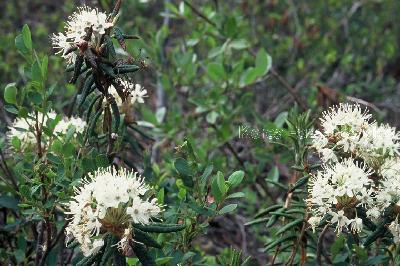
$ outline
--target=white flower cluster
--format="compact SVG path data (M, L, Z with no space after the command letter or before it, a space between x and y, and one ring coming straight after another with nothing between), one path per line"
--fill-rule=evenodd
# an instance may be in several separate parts
M80 43L86 34L87 29L92 28L93 32L91 39L88 46L96 47L102 37L107 29L113 27L113 23L109 21L107 16L105 13L101 12L96 9L92 9L86 6L78 8L78 11L74 13L69 17L65 27L66 30L65 33L57 33L52 36L52 42L55 49L59 50L56 54L61 54L63 58L67 60L68 63L74 63L76 58L76 52L65 53L71 49L71 48Z
M357 157L362 159L372 167L376 168L380 166L386 158L399 155L400 141L400 134L393 128L388 125L380 125L376 122L369 122L371 115L365 111L362 111L360 105L340 104L339 106L333 107L328 111L324 113L321 122L322 131L316 131L313 136L313 146L322 156L323 162L338 162L338 157L346 156Z
M363 220L357 216L357 207L366 209L367 217L375 221L381 218L389 206L393 205L395 210L400 210L400 134L393 128L388 125L380 125L374 121L370 121L371 115L367 111L363 111L359 105L341 104L324 113L321 119L321 131L316 130L312 138L312 145L321 156L323 163L323 169L311 177L308 202L312 215L309 222L313 228L317 227L323 218L327 218L329 222L335 226L338 233L345 229L358 233L363 229ZM395 241L400 240L400 226L396 220L388 227L394 236Z
M336 225L337 231L341 231L344 226L350 225L352 231L357 232L362 231L362 220L358 218L354 208L358 205L367 204L368 199L372 196L371 183L369 176L372 172L365 167L361 167L351 159L346 159L340 163L332 165L325 165L323 171L319 171L316 175L311 178L310 183L308 205L312 208L314 216L312 220L312 225L318 225L320 220L327 214L331 216L331 223Z
M20 140L22 145L22 148L30 146L36 143L35 126L35 121L36 117L35 113L30 113L27 118L17 118L9 128L7 135L9 140L16 138ZM55 127L54 132L55 135L62 136L66 134L69 128L75 127L75 133L83 133L86 126L86 122L79 117L75 117L69 118L65 117L59 121ZM46 125L49 119L55 120L57 115L54 111L50 111L45 115L42 113L38 113L38 121L44 125Z
M80 245L82 251L85 256L89 256L96 253L104 244L104 237L108 234L112 234L117 236L121 239L118 244L118 247L123 250L129 247L130 241L132 241L131 224L136 223L148 224L151 217L155 216L161 212L162 206L158 205L155 198L151 200L146 200L144 195L149 189L144 183L143 178L135 172L130 172L124 169L117 170L114 168L111 167L98 170L93 174L89 175L88 179L84 181L81 187L75 189L76 194L68 204L68 214L72 215L72 219L66 230L67 236L75 238Z
M116 80L125 88L124 93L125 93L127 97L125 101L123 102L116 89L112 84L109 88L109 93L115 98L117 105L121 107L125 104L129 106L133 106L136 102L140 103L144 103L144 98L147 97L147 90L142 88L143 87L139 84L135 84L129 81L121 79Z
M87 124L86 121L85 121L78 117L73 117L69 118L65 117L60 121L58 122L54 130L55 133L58 134L62 134L60 135L66 134L71 127L74 127L75 129L75 134L78 133L83 133L85 128Z

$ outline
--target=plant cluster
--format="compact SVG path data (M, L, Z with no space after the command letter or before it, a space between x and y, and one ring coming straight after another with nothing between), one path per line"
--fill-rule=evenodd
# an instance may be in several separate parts
M312 215L309 219L310 224L315 228L324 220L336 226L336 230L339 234L343 230L348 230L358 234L362 231L363 225L370 226L372 221L380 223L381 228L390 223L389 228L394 237L396 244L398 239L399 194L397 190L399 184L398 180L399 172L400 132L386 124L379 124L371 119L371 114L362 110L359 105L341 104L326 111L321 119L321 131L317 130L312 137L312 145L322 157L323 163L323 170L311 175L309 187L309 198L307 202L311 211ZM377 234L367 240L366 246L381 235ZM374 230L373 226L368 229Z

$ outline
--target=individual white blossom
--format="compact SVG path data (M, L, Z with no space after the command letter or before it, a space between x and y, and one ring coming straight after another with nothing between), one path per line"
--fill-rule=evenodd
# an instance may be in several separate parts
M308 223L309 223L313 231L314 233L316 229L319 225L322 219L320 216L313 216L308 219Z
M330 215L330 222L336 225L336 232L341 232L343 228L352 225L350 229L354 231L359 231L361 227L354 208L363 203L366 194L372 198L371 181L369 178L371 172L367 167L356 163L351 158L331 165L325 165L323 170L319 171L311 178L309 190L309 197L307 201L312 213L312 217L324 217Z
M351 226L351 231L355 233L360 233L362 230L363 226L363 222L361 218L359 218L356 216L357 217L353 219L350 224Z
M72 215L71 221L66 229L67 235L76 239L80 245L85 257L93 253L95 239L104 239L105 234L109 232L120 236L121 240L117 245L121 248L126 248L132 236L130 229L131 223L137 223L148 224L151 217L158 215L161 211L162 207L156 203L156 199L148 200L144 198L144 194L148 191L148 187L144 182L142 177L135 172L130 172L125 169L116 170L115 168L109 167L110 168L99 169L88 177L79 188L75 188L76 196L67 204L69 211L66 213Z
M141 84L136 84L126 80L119 79L118 81L124 88L124 95L126 95L126 98L124 102L123 101L119 95L115 87L112 84L109 88L109 92L114 98L115 99L118 106L123 106L124 104L127 106L133 106L136 102L140 103L144 103L144 98L147 97L147 90L142 88Z
M393 237L393 242L396 244L400 243L400 226L398 222L398 217L396 217L396 220L392 221L390 225L388 227L389 231L392 233Z
M113 23L109 21L106 14L95 9L90 8L86 6L78 8L78 11L74 13L69 17L65 27L65 33L58 33L53 35L52 38L53 47L58 50L57 54L61 54L63 58L67 60L68 63L74 63L76 56L75 52L71 52L70 54L66 54L66 51L76 46L76 44L80 43L85 36L88 29L92 28L93 32L91 38L89 42L89 46L96 47L100 41L102 35L104 35L106 30L113 27Z

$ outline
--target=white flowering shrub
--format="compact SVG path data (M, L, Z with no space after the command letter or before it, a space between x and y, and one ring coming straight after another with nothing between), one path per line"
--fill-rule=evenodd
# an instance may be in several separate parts
M274 205L260 211L248 225L265 223L268 228L277 227L274 240L268 242L265 251L271 251L275 249L274 258L280 258L289 252L288 264L293 263L297 260L307 260L304 252L308 249L317 265L332 264L341 262L357 265L364 265L389 261L392 253L387 251L387 247L394 247L399 244L399 216L400 212L399 189L400 158L399 154L400 134L395 128L374 121L371 113L357 104L341 103L324 112L318 122L318 129L313 130L309 114L291 114L287 120L288 130L286 146L294 156L296 174L287 191L284 203ZM327 252L326 235L336 235L337 240L331 247L332 253ZM378 250L379 258L367 258L373 250Z
M214 174L213 166L201 160L194 150L190 140L182 138L173 158L167 158L161 169L150 157L155 138L160 132L154 125L140 121L139 107L147 104L148 90L138 83L136 73L148 67L146 63L140 56L131 56L127 51L126 41L139 37L126 34L117 25L122 1L117 0L112 12L108 14L87 6L81 7L67 19L64 31L53 35L51 39L57 57L62 58L72 88L77 89L70 103L58 103L54 85L47 86L47 73L50 66L48 57L37 53L34 49L29 28L26 24L15 40L17 49L26 61L26 80L22 83L11 83L5 88L4 99L7 104L6 110L15 117L7 130L4 141L0 141L1 169L6 176L0 183L6 195L0 197L0 205L6 204L13 214L4 216L7 226L0 228L10 239L9 243L25 243L26 251L13 252L13 245L0 249L0 258L7 257L6 264L53 265L137 265L174 265L191 261L193 256L201 258L201 252L192 243L205 232L211 220L218 216L233 212L238 207L234 200L245 196L242 192L231 191L243 181L244 171L235 171L226 179L223 173L219 171ZM241 258L240 252L232 251L239 262Z

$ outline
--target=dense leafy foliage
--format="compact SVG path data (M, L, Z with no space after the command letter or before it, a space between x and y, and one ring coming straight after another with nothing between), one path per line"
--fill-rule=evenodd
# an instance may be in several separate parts
M321 161L312 144L312 132L319 127L318 112L344 100L369 107L376 119L390 122L392 126L399 126L398 85L398 28L393 18L400 6L398 1L192 1L110 1L57 1L35 0L30 1L3 1L0 55L0 90L4 96L0 103L1 134L0 143L0 209L0 260L13 264L57 265L71 263L75 265L107 264L124 265L231 265L299 264L372 265L398 263L398 248L388 227L396 217L392 211L379 221L369 221L357 235L345 230L338 235L325 219L313 229L310 224L310 211L307 200L312 177L321 169ZM112 166L140 173L148 187L142 201L154 199L163 209L146 223L133 223L112 229L102 224L103 245L93 254L84 257L80 243L70 238L65 232L71 217L66 206L84 181L97 170ZM55 55L59 49L52 50L51 35L56 32L65 33L65 23L82 2L107 14L108 27L87 29L82 42L70 42L71 50ZM129 230L129 249L120 250L118 243L126 236L121 228Z

